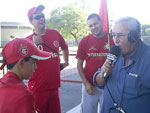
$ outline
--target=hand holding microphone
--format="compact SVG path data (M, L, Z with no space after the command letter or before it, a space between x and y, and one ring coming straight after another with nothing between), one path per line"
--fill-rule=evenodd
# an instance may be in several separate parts
M101 73L102 75L102 79L103 77L106 81L107 76L112 72L113 66L114 66L110 60L106 59L102 67Z
M111 71L112 73L113 65L110 65L115 63L117 59L120 54L120 50L119 46L112 46L110 50L110 52L107 56L107 58L102 68L103 72L104 70L104 75L103 76L105 80L107 76L107 73L108 75Z
M41 35L38 35L38 36L34 34L33 37L33 42L37 45L43 43L44 43L42 39Z

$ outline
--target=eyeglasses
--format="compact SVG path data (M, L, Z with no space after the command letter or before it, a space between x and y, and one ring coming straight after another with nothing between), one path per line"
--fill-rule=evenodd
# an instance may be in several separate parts
M113 38L117 38L115 37L120 38L127 36L129 34L120 33L114 34L116 33L111 33L111 35Z
M39 20L42 18L45 18L45 15L43 14L39 15L36 16L32 18L34 19Z

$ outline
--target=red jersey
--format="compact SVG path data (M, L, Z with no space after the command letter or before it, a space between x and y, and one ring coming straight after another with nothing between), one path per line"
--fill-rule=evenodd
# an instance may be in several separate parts
M31 93L22 81L20 81L20 80L17 76L17 75L11 72L7 72L7 73L4 77L0 79L0 113L35 113L34 105L34 101L32 93Z
M85 63L84 72L86 77L89 82L93 85L93 76L96 71L102 66L106 59L106 57L109 51L109 47L107 35L103 36L105 37L97 38L95 37L91 34L83 38L80 42L77 53L77 58L82 59L80 60L84 60L86 61ZM113 41L110 37L110 42L111 46L113 43Z
M39 91L59 88L60 86L60 63L58 54L53 51L42 44L38 44L40 45L37 45L39 49L45 51L50 52L54 53L53 54L50 59L46 60L40 60L36 61L37 67L37 68L31 77L28 83L30 89L34 91ZM64 50L68 49L68 46L64 39L58 31L51 29L46 29L46 31L45 35L42 36L42 39L46 45L47 45L59 53L59 48L60 46L62 50ZM31 39L32 41L33 34L27 37L27 38Z

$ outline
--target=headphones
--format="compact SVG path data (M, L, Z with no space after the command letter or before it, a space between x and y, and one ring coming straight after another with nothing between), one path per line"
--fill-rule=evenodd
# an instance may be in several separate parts
M128 41L132 43L135 43L140 37L140 36L139 32L135 31L131 31L128 35Z
M128 40L130 43L134 43L139 39L141 35L140 34L141 28L141 24L136 20L135 24L137 24L136 27L136 29L135 30L131 30L128 35Z

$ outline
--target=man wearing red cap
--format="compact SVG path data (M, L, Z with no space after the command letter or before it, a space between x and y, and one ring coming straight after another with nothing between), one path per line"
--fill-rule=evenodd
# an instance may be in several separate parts
M33 74L28 83L28 85L31 91L33 91L33 92L35 99L35 106L38 112L41 113L61 113L60 103L59 94L58 88L60 87L60 69L59 52L59 48L61 48L64 60L63 67L65 67L69 65L68 62L68 56L69 52L68 50L68 46L64 39L59 32L53 29L46 29L45 26L45 17L42 11L44 10L44 6L42 5L37 6L39 7L34 7L29 10L28 13L28 17L31 24L33 25L34 29L34 33L27 37L28 38L34 41L34 42L38 47L41 50L46 51L54 53L53 54L51 58L45 61L38 61L37 64L37 69Z
M9 70L0 80L0 113L35 113L35 111L33 95L22 81L25 79L29 79L36 68L36 60L45 60L51 57L52 54L48 52L46 52L39 50L31 40L23 38L17 38L7 43L4 47L2 51L3 60L3 64L0 68L3 69L6 64Z

